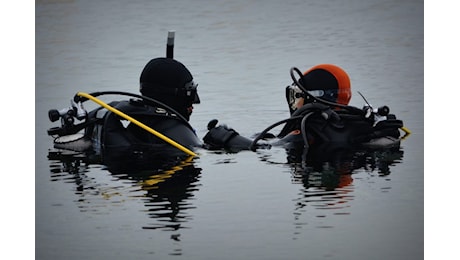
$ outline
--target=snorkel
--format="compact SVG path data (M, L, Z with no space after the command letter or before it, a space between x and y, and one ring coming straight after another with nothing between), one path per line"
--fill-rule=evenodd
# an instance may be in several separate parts
M173 54L174 48L174 43L175 35L175 31L169 31L168 34L167 39L166 56L168 58L169 58L173 59L174 53Z

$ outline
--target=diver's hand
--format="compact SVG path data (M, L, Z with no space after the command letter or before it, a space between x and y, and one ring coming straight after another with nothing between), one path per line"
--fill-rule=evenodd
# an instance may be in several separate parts
M227 145L230 140L235 137L239 135L240 134L233 129L229 128L225 125L221 125L217 126L218 120L214 119L209 122L207 127L209 131L208 132L203 138L204 143L208 145L210 150L211 149L218 149L227 148Z

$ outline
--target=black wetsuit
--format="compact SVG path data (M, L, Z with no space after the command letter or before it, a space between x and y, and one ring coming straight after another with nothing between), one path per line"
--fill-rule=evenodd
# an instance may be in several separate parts
M137 125L113 113L102 108L91 111L88 115L88 120L93 120L96 122L85 129L85 137L92 141L92 148L95 153L102 155L103 162L122 160L126 158L148 160L148 158L159 160L165 160L170 158L181 157L187 154ZM188 122L176 114L163 108L152 105L145 101L132 99L128 101L116 101L109 103L110 106L133 118L161 134L171 139L177 143L189 149L203 145Z

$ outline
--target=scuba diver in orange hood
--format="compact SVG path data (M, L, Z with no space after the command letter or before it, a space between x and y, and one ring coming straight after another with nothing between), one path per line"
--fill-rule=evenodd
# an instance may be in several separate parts
M341 68L332 64L321 64L315 66L303 73L295 67L291 68L290 73L293 83L286 87L286 98L291 116L268 127L253 139L240 136L235 130L223 125L217 126L218 120L211 120L208 125L208 132L203 139L209 149L224 149L235 152L241 150L253 150L275 146L284 146L295 162L301 157L304 161L307 152L311 154L317 152L324 155L331 151L339 149L372 148L380 148L399 147L401 138L400 130L409 133L403 126L403 122L394 115L389 113L389 108L385 106L375 109L368 104L362 108L353 107L348 105L351 98L351 85L349 75ZM275 135L268 132L281 124L285 124L279 134ZM262 139L266 140L262 144L258 141Z
M351 90L351 83L348 74L341 68L332 64L321 64L313 67L306 71L299 80L300 85L303 86L303 90L297 85L299 84L294 83L286 88L286 96L291 114L306 103L315 102L310 96L304 94L304 92L308 92L309 94L327 101L344 105L348 105L352 95Z

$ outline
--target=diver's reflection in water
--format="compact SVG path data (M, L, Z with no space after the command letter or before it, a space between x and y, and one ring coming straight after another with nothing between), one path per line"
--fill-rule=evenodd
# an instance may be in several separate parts
M362 175L381 177L388 176L391 172L391 166L401 162L403 155L401 148L392 148L376 150L369 150L331 149L331 147L322 147L321 149L310 151L307 156L298 150L288 150L288 164L290 168L292 183L302 185L302 189L298 192L298 197L293 200L295 204L294 215L294 224L296 227L296 234L300 234L300 229L307 225L312 225L317 228L332 228L331 224L327 220L327 215L350 215L350 203L354 198L353 192L355 188L353 184L353 176L362 177Z
M381 176L385 176L391 173L391 166L401 161L403 157L403 151L399 148L388 148L390 149L368 150L353 150L347 149L325 150L318 150L308 154L305 161L301 159L303 155L296 151L288 151L288 164L291 166L294 180L301 181L307 189L309 186L317 187L321 187L327 190L333 190L340 187L347 186L347 180L351 178L351 175L361 169L368 172L375 172Z
M50 162L51 181L61 181L67 183L73 183L77 185L76 189L75 194L79 196L78 202L84 201L85 192L95 186L95 181L86 174L89 170L89 165L93 163L92 159L84 154L70 151L59 151L50 151L48 155Z
M176 230L184 228L183 224L190 220L191 216L187 214L187 210L195 208L190 201L193 197L193 193L198 190L198 180L201 172L201 168L195 168L192 157L180 159L176 158L163 158L159 159L158 154L143 154L134 158L123 159L119 158L106 158L105 163L112 174L122 179L126 179L135 180L142 190L146 191L145 196L145 203L149 217L159 223L153 223L143 226L144 229L153 229ZM176 234L170 237L175 240L180 240Z
M80 197L75 201L82 212L91 211L99 215L109 203L119 204L126 199L116 199L116 196L126 196L130 198L140 199L145 201L146 211L153 223L146 223L142 225L142 229L158 229L170 231L176 231L185 227L184 223L191 219L191 215L186 214L188 209L195 208L190 201L194 192L198 190L198 180L201 172L201 168L196 168L193 163L193 158L183 158L175 157L167 158L151 153L142 153L129 157L124 156L116 151L111 151L104 158L103 162L112 177L124 181L113 182L113 178L105 183L90 177L90 165L103 163L98 157L94 159L87 155L65 151L54 151L49 153L51 173L51 181L74 182L77 186L75 193ZM179 240L179 235L173 234L170 239Z

